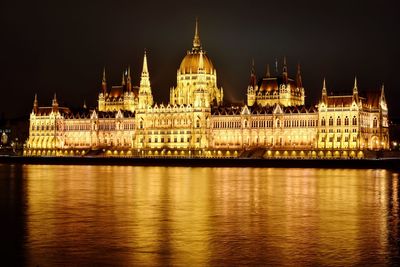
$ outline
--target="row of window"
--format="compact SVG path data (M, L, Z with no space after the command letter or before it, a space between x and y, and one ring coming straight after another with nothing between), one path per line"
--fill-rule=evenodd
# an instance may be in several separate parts
M317 126L317 120L284 120L284 127L288 128L293 127L313 127ZM212 124L214 128L241 128L241 124L242 125L240 121L216 121ZM251 122L251 127L254 128L271 128L273 124L273 120L255 120ZM282 125L281 124L280 120L276 120L276 127L280 127ZM247 127L247 121L244 122L244 127Z
M173 142L174 143L178 143L178 142L182 143L186 142L190 142L191 138L189 137L186 138L182 137L178 138L178 137L171 138L171 137L164 138L164 137L157 138L159 137L149 137L148 139L148 143L165 143L165 142L169 143ZM200 139L198 136L196 139L197 144L199 141L200 143ZM141 137L139 140L142 144L143 140Z
M341 126L342 124L342 120L340 116L338 116L336 120L336 126ZM330 116L328 122L330 127L334 125L334 120L332 116ZM344 119L344 124L345 126L349 126L349 118L347 115ZM355 116L353 116L352 121L352 125L355 126L357 125L357 117ZM321 122L321 126L326 126L326 121L325 117L322 117Z
M334 133L334 129L329 129L328 132L330 133ZM356 127L355 129L354 127L352 130L353 133L356 133L357 131ZM326 133L326 129L321 129L321 133ZM337 133L341 133L342 131L341 129L337 129L336 131ZM346 133L349 133L349 129L344 129L345 134Z
M161 120L161 124L160 125L160 121L156 120L150 127L153 127L154 124L155 128L157 126L170 126L168 127L174 126L178 126L180 125L187 126L187 122L189 122L185 119L186 120L175 120L174 123L175 121L174 125L171 125L172 121L170 120ZM144 121L142 120L140 120L139 125L139 129L143 129L144 127ZM196 120L195 125L196 128L199 128L200 126L200 121L198 120Z
M178 131L179 130L169 131L171 130L167 131L159 131L155 130L157 131L149 131L146 133L151 134L186 134L184 133L189 134L191 134L191 131L186 131L182 130Z
M241 128L241 122L239 121L214 121L213 124L213 128Z
M336 140L336 142L341 142L343 141L342 137L337 137ZM349 137L347 136L344 137L344 142L349 142ZM329 142L333 143L332 142L334 141L334 137L329 137L328 141L329 139ZM321 142L326 142L326 137L321 137ZM353 142L357 142L357 138L355 135L352 139Z

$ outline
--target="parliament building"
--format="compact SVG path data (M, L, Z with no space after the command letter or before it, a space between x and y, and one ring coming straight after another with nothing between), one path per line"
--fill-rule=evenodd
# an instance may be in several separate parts
M130 157L244 157L283 158L364 158L368 151L389 149L388 112L383 85L379 90L371 91L359 90L356 78L347 95L328 95L326 83L324 79L319 102L315 105L309 106L305 105L305 88L303 87L300 66L297 67L296 78L289 77L285 58L282 70L272 75L268 67L264 77L258 78L253 65L247 89L247 102L241 105L228 104L223 100L224 94L223 88L217 85L217 72L208 54L202 49L197 20L192 48L184 57L177 71L177 86L170 88L170 99L168 104L154 103L146 51L144 55L140 82L138 86L133 85L129 68L123 73L120 85L108 86L104 69L98 97L98 107L91 109L85 108L75 113L66 107L60 107L55 94L50 106L39 106L36 94L30 118L29 135L24 151L25 156L80 156L84 155Z

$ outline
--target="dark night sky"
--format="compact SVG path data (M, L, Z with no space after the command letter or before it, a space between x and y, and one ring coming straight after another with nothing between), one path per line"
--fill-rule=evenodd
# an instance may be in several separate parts
M176 85L176 70L186 52L192 45L195 16L199 17L201 42L217 69L219 83L224 89L226 99L234 101L244 100L249 76L251 60L254 56L258 76L264 74L267 62L273 65L275 57L281 58L286 55L291 76L295 74L297 62L301 62L303 79L309 105L317 102L321 89L322 79L326 75L328 90L351 92L355 74L359 82L359 90L377 88L384 81L391 116L400 116L400 108L398 104L400 97L400 42L398 37L400 30L399 1L292 1L244 1L240 3L212 1L166 1L162 3L152 3L148 1L83 1L1 1L0 6L0 69L0 109L8 118L27 114L31 111L34 93L38 93L39 105L49 105L53 94L57 93L60 104L74 107L82 105L84 98L90 107L95 105L100 86L102 67L106 66L108 83L119 84L123 68L131 65L134 83L138 85L144 48L148 50L150 74L154 96L157 102L167 102L169 98L169 87Z

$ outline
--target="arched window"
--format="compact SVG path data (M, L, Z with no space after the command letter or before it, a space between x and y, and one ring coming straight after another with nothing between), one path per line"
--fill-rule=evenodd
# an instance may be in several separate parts
M321 126L325 126L326 124L326 122L324 116L321 120Z
M340 126L341 124L341 120L340 115L337 119L337 126Z
M329 119L329 126L333 126L333 118L332 115Z
M196 123L196 128L199 128L200 126L200 122L197 118Z
M141 120L139 124L139 128L142 129L143 129L143 121Z
M280 126L280 120L278 118L276 122L276 127L279 128Z
M353 126L357 125L357 120L356 116L353 116L352 123Z
M377 119L378 118L374 117L373 122L373 128L377 128L378 124L377 123Z
M345 126L348 126L349 124L349 119L347 115L345 118Z

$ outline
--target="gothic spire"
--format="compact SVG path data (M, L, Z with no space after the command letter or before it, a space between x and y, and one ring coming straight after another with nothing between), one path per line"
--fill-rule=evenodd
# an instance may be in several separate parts
M354 80L353 95L354 100L357 102L358 102L358 90L357 79L355 76Z
M148 88L150 91L150 84L148 68L147 61L147 53L145 49L144 54L143 63L141 76L140 85L141 88Z
M270 74L270 68L269 64L267 64L266 71L266 76L268 79L271 75Z
M381 101L385 102L386 101L385 98L384 85L382 82L381 91L381 96L380 94Z
M327 101L327 94L326 83L325 76L323 80L322 96L322 102L326 103Z
M148 75L148 71L147 60L147 54L145 49L144 54L143 62L142 73L142 77L144 74Z
M301 69L300 63L298 63L297 70L296 80L297 86L298 88L302 88L303 87L302 84Z
M357 82L357 78L355 75L354 82L353 92L358 90Z
M252 60L251 72L249 86L253 87L254 90L256 87L257 81L255 68L254 57Z
M198 23L198 19L196 16L195 32L194 38L193 41L193 50L200 50L201 48L201 44L199 34Z
M56 112L58 109L58 104L57 100L56 93L54 93L54 97L52 101L52 107L54 112Z
M128 66L127 75L127 88L128 92L130 92L132 88L131 79L130 70L130 66Z
M105 66L103 69L102 85L102 91L104 96L107 90L106 75Z
M124 86L125 86L125 73L123 70L122 74L122 78L121 85Z
M287 65L286 62L286 56L284 56L283 63L283 71L282 75L285 83L289 82L288 81Z
M37 94L35 93L34 101L33 106L33 112L36 114L38 111L38 105Z
M139 95L139 107L142 108L153 105L153 100L150 82L147 61L147 54L145 49L144 53L143 64L141 76L140 80Z

